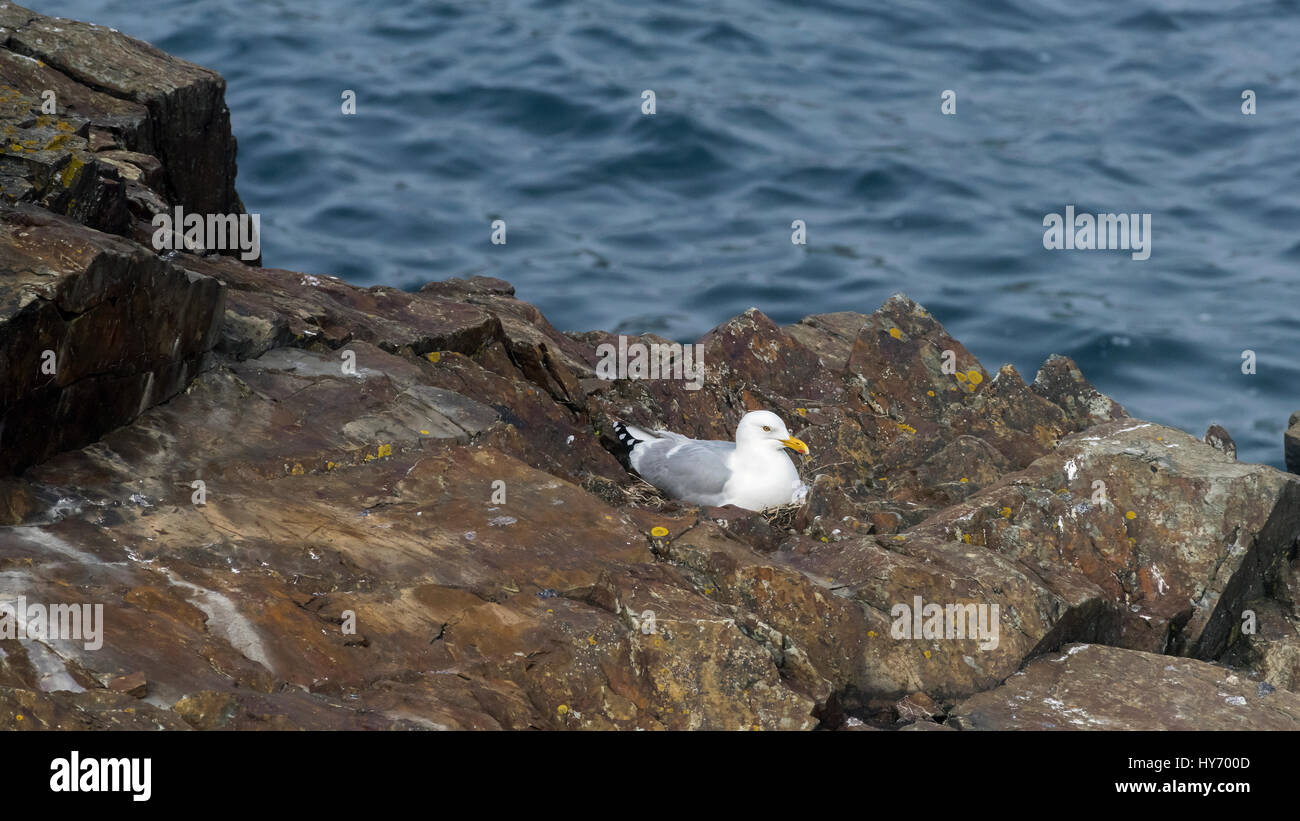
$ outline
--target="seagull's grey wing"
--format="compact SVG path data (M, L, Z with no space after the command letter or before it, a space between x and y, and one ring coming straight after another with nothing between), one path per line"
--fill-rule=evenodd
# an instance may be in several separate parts
M642 477L674 498L690 501L710 502L712 497L721 494L731 474L726 461L736 446L732 442L666 439L640 446L638 450L644 449L633 466Z

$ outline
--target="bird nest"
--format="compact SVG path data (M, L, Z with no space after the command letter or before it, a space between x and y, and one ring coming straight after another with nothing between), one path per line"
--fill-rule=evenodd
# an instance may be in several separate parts
M670 502L659 489L639 477L634 477L632 483L621 488L626 505L657 510L661 509Z
M795 530L795 522L799 512L804 506L805 502L799 502L766 509L759 514L773 527L781 530L790 531Z

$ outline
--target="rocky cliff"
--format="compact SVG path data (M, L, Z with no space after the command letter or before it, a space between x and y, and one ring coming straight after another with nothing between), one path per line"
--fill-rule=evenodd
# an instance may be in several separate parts
M247 264L231 254L155 252L150 220L179 206L194 213L242 213L222 78L118 33L5 5L0 15L0 535L0 601L103 604L103 646L27 632L6 638L0 610L0 728L39 728L944 729L1104 727L1300 729L1300 477L1235 460L1225 431L1201 438L1131 417L1061 356L1049 359L1030 383L1009 365L990 373L923 308L900 294L872 313L825 313L782 328L754 309L705 335L703 389L686 391L680 381L597 378L598 349L609 333L561 333L500 279L433 281L416 294ZM724 439L747 408L774 409L812 449L800 467L812 490L804 506L765 513L681 506L663 499L626 472L610 432L612 418ZM968 606L993 615L996 639L948 630Z

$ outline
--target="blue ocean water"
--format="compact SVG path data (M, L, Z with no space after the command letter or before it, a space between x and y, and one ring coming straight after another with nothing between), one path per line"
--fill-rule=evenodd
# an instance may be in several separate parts
M925 305L991 370L1009 361L1029 380L1050 353L1070 354L1096 385L1137 415L1201 434L1211 422L1227 427L1244 459L1282 466L1282 429L1300 401L1300 2L1144 1L1113 3L1018 0L872 2L753 0L623 2L534 0L352 2L348 0L66 0L31 4L39 11L108 25L223 73L239 148L238 188L248 209L262 214L264 264L407 288L445 277L483 274L509 279L561 329L659 333L686 341L753 305L783 324L814 312L871 310L900 289ZM1045 250L1043 217L1071 205L1078 211L1151 213L1153 253L1143 262L1122 251ZM490 244L490 222L507 221L507 245ZM357 92L357 115L340 113L342 90ZM807 246L791 244L792 221L807 223ZM956 115L939 110L944 90L956 92ZM656 114L640 113L645 89L656 92ZM1257 114L1242 114L1244 89L1256 93ZM1241 373L1245 350L1256 353L1257 373Z

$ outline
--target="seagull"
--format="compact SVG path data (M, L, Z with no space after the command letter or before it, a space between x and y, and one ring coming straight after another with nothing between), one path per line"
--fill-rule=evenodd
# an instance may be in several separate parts
M614 427L620 442L629 449L629 463L639 475L675 499L706 506L732 505L756 511L802 501L808 492L784 447L806 454L810 451L804 442L792 436L781 418L769 411L753 411L744 415L737 426L734 442L715 440L698 440L665 430L647 431L616 420Z

